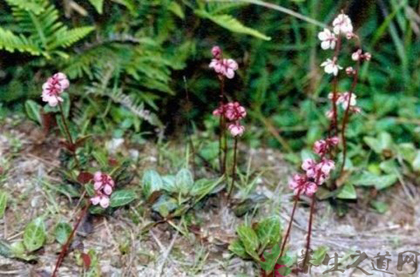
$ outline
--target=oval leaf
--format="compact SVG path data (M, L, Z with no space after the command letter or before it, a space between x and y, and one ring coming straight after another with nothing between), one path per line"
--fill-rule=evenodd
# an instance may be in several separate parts
M31 222L27 225L24 231L23 240L24 238L24 244L27 250L30 252L37 250L42 247L45 241L46 237L45 226L44 222L42 218L37 218Z
M110 202L110 206L113 207L118 207L123 206L128 204L137 198L137 196L135 192L131 190L120 190L115 192L111 195Z
M72 231L72 228L68 223L62 222L60 223L59 223L55 229L55 237L58 242L63 245L64 244L65 244L69 236Z

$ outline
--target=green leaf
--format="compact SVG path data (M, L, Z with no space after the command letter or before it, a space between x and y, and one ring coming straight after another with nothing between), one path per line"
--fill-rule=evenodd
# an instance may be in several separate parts
M240 239L243 244L245 248L247 253L251 256L257 261L261 260L258 256L257 251L259 246L259 242L258 237L254 230L247 226L243 225L239 227L238 227L237 231L239 239Z
M25 110L29 118L30 119L42 125L41 110L42 107L34 101L32 100L27 100L25 103Z
M229 30L236 33L240 33L249 35L265 40L271 40L271 38L263 34L258 31L251 28L245 26L240 22L238 20L231 16L226 14L222 15L213 15L203 10L195 10L195 14L203 18L209 19L220 26Z
M94 185L91 183L89 183L85 185L85 187L87 194L91 197L93 197L95 194Z
M378 138L367 137L363 137L365 142L375 153L380 154L384 154L384 151L389 151L393 150L394 145L393 140L390 134L386 132L381 132L378 136Z
M167 191L172 193L177 192L176 181L176 180L175 176L172 175L162 176L163 186L162 190L163 189Z
M398 166L395 160L391 159L383 161L382 161L379 166L382 171L388 174L392 174L398 172Z
M398 145L398 150L399 154L403 159L409 163L412 163L413 161L416 157L416 153L417 151L413 143L402 143Z
M0 255L7 258L10 258L12 255L11 247L10 246L7 242L0 239Z
M413 170L419 172L420 172L420 150L418 150L414 159L412 163Z
M119 190L113 193L112 194L110 200L110 207L118 207L126 205L133 201L137 198L137 196L135 192L131 190Z
M194 196L203 197L211 193L214 189L219 183L218 181L205 179L201 179L196 182L195 183L190 192L190 194Z
M268 251L264 252L264 257L265 261L261 262L261 266L264 270L269 272L273 270L277 262L278 258L280 254L280 248L279 244L277 244L270 250L272 251Z
M146 170L144 174L142 180L143 195L147 200L153 192L156 191L163 189L163 182L161 177L156 171L152 170Z
M307 149L303 149L301 152L301 160L303 161L307 159L309 159L316 160L316 156L313 151L311 151Z
M169 5L168 7L170 11L174 13L177 16L182 19L186 18L185 17L185 15L182 9L182 8L179 4L174 1L172 1Z
M7 205L7 193L5 192L1 192L0 190L0 218L2 218L5 212Z
M38 258L34 255L28 255L26 252L26 250L23 242L21 241L18 241L14 242L10 245L11 257L18 259L20 259L26 261L32 261L37 259Z
M177 186L179 192L185 195L188 194L194 185L194 182L192 174L188 169L182 169L177 173L175 183L176 181L176 188Z
M319 246L314 252L312 256L311 263L312 264L316 266L320 265L323 261L327 252L330 249L326 246Z
M249 256L246 251L244 246L240 240L239 239L235 239L229 246L228 249L234 253L235 254L244 259L249 258Z
M69 236L72 231L72 228L68 223L62 222L58 224L55 229L55 238L57 241L58 242L63 245L66 243Z
M379 176L366 171L364 171L361 175L354 177L353 180L354 185L359 186L373 186L378 190L380 190L391 186L397 182L398 178L397 174L393 174L383 175Z
M157 212L163 217L165 218L172 212L179 207L176 200L166 195L163 195L153 204L152 209Z
M347 184L345 185L344 185L339 193L338 192L337 198L342 199L357 199L357 194L355 189L353 185L354 184Z
M265 219L258 223L256 230L256 231L260 244L261 245L265 247L270 247L270 248L279 243L281 237L280 222L278 218L276 217L271 217L266 219Z
M37 218L28 224L25 229L24 232L23 238L26 249L30 252L37 250L42 247L45 241L46 237L45 225L43 219L41 218Z
M103 4L104 0L89 0L89 1L94 7L99 14L102 14L103 12Z
M370 203L373 208L379 213L384 214L388 209L388 205L384 202L380 201L372 200Z

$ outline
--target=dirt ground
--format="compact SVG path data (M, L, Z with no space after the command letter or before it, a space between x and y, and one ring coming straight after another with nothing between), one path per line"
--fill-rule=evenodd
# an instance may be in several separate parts
M210 199L206 209L195 211L202 224L193 232L179 232L182 223L176 220L169 224L161 224L145 232L145 227L154 220L138 216L142 203L137 203L116 211L112 216L89 217L82 225L72 247L79 250L94 250L99 262L100 276L259 276L259 269L250 261L245 261L232 255L227 248L230 241L235 238L235 228L244 221L254 222L267 216L278 215L286 229L293 203L291 191L287 187L287 180L294 169L284 161L283 154L271 149L248 149L242 146L241 157L251 158L251 168L265 169L258 179L256 192L264 195L269 199L251 215L236 217L228 206L220 205L216 199ZM374 271L372 265L376 265L375 255L390 253L389 270L397 276L419 276L415 274L403 273L397 270L398 253L406 251L420 251L420 189L407 181L388 190L380 196L389 206L387 213L379 214L362 201L351 203L350 212L340 218L328 202L317 202L312 242L312 249L323 245L328 247L327 253L331 257L330 264L312 268L311 276L317 276L333 267L335 252L339 256L340 268L346 271L323 274L327 276L366 276L361 270L356 268L345 269L355 260L348 258L359 250L366 253L371 260L366 260L359 266L374 276L387 276L391 274ZM0 221L0 239L10 243L21 240L24 228L33 219L41 215L46 215L49 235L55 223L61 220L69 221L74 215L74 201L58 195L53 187L61 181L52 173L59 164L59 142L53 135L45 137L40 129L33 124L9 119L0 129L0 167L3 172L0 182L0 189L5 191L11 196L5 216ZM35 253L36 261L28 262L0 257L0 276L50 276L61 247L52 239L50 235L45 247ZM303 199L296 212L290 244L291 253L297 254L304 248L309 210L307 199ZM158 164L157 152L152 144L134 149L121 149L129 153L139 153L137 166L141 169L147 166L164 167L164 163ZM82 266L76 263L76 251L72 251L65 260L60 270L60 276L83 276ZM410 266L405 264L403 270L410 273ZM134 179L133 186L138 186L138 180Z

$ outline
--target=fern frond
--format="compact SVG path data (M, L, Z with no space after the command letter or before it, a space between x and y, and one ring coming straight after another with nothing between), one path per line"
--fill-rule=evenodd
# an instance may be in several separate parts
M32 12L37 15L41 13L44 9L45 7L46 1L42 0L5 0L8 4L9 5L13 7L17 7L20 9L30 12Z
M66 47L70 46L75 43L82 39L92 32L94 29L94 27L78 27L80 28L75 28L70 30L64 29L60 29L55 35L55 41L50 46L51 48Z
M0 50L3 49L10 52L18 51L21 52L28 52L33 55L40 55L41 53L40 49L32 42L22 35L19 36L14 34L10 31L9 30L5 30L0 27Z
M52 54L55 54L63 56L67 56L64 52L56 51L60 48L64 48L70 46L85 37L93 31L93 27L82 27L71 29L69 30L63 23L59 21L59 13L57 9L46 1L40 0L39 5L42 5L42 10L35 10L39 13L27 8L23 8L19 5L15 4L12 0L8 0L8 2L13 3L12 7L13 15L17 22L21 32L27 35L31 40L45 51L44 55L48 57Z

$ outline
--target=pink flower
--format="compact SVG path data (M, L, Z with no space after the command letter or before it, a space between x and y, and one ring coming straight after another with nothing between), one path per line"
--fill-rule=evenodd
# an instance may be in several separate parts
M221 59L222 51L220 47L218 46L213 46L212 50L211 51L212 54L214 59Z
M114 183L113 179L108 175L101 172L96 172L94 175L94 189L97 191L102 190L106 195L110 195L112 192L115 184Z
M234 77L235 73L235 72L238 68L238 64L232 59L212 59L211 63L210 63L209 67L214 69L217 74L226 76L228 79L232 79Z
M328 74L334 74L332 75L336 76L338 75L338 71L342 69L342 67L337 64L335 60L328 59L320 65L323 67L324 67L324 71Z
M330 152L333 147L337 146L339 142L339 138L335 136L333 137L331 137L324 140L319 140L314 143L314 152L321 156L323 156L329 152Z
M237 102L231 102L220 106L215 110L213 111L213 115L218 116L224 116L227 120L232 121L237 121L244 118L246 115L246 109Z
M352 54L352 60L356 61L360 60L360 59L362 55L362 51L363 50L359 49L357 51Z
M246 116L246 112L245 108L241 106L238 102L230 102L232 103L227 103L225 106L225 115L228 120L232 121L236 121L242 119Z
M94 184L95 196L90 199L92 204L96 205L100 204L102 208L107 208L109 205L109 197L112 193L115 186L115 184L111 176L108 175L99 171L94 174Z
M306 194L307 196L311 196L316 192L318 188L316 184L313 182L309 181L307 177L304 175L295 174L291 180L289 180L289 188L293 190L294 190L294 194L297 195L300 190L301 194Z
M353 28L351 20L348 16L343 13L342 13L335 18L332 24L334 33L338 35L338 34L342 33L346 35L353 32Z
M212 114L216 116L221 116L221 115L225 116L225 112L224 105L219 106L217 109L214 110Z
M306 172L306 176L309 177L313 178L316 177L317 172L318 168L316 162L312 159L305 159L302 164L302 169Z
M96 195L90 199L92 204L94 205L98 205L99 204L102 208L106 209L109 205L110 201L109 196L105 195L102 195L98 194Z
M324 159L317 165L317 169L321 171L321 173L325 175L325 177L328 177L331 172L335 167L335 165L334 161L328 159Z
M325 28L323 32L321 32L318 34L318 38L322 41L321 46L322 49L326 50L330 48L330 49L334 49L336 44L336 40L337 40L334 34L330 30Z
M361 49L358 49L357 51L352 54L352 59L355 61L359 61L360 59L360 61L364 60L369 61L371 58L372 57L370 53L368 52L364 53L363 54Z
M332 118L333 120L334 115L334 111L333 110L330 110L326 111L325 115L327 118L331 120Z
M356 106L357 102L356 98L357 98L356 94L354 93L345 92L339 96L337 100L337 104L341 104L343 109L346 110L348 106L352 107Z
M245 127L238 122L236 122L229 125L228 128L232 136L236 137L237 136L242 136L245 130Z
M350 76L354 75L356 72L353 67L347 67L346 70L346 74Z
M349 40L353 38L357 37L353 32L349 32L346 34L346 38Z
M48 102L49 105L53 107L56 106L59 102L63 102L63 100L60 96L63 91L69 87L69 82L65 74L61 73L56 73L45 82L42 87L43 91L42 92L42 99L44 102Z

